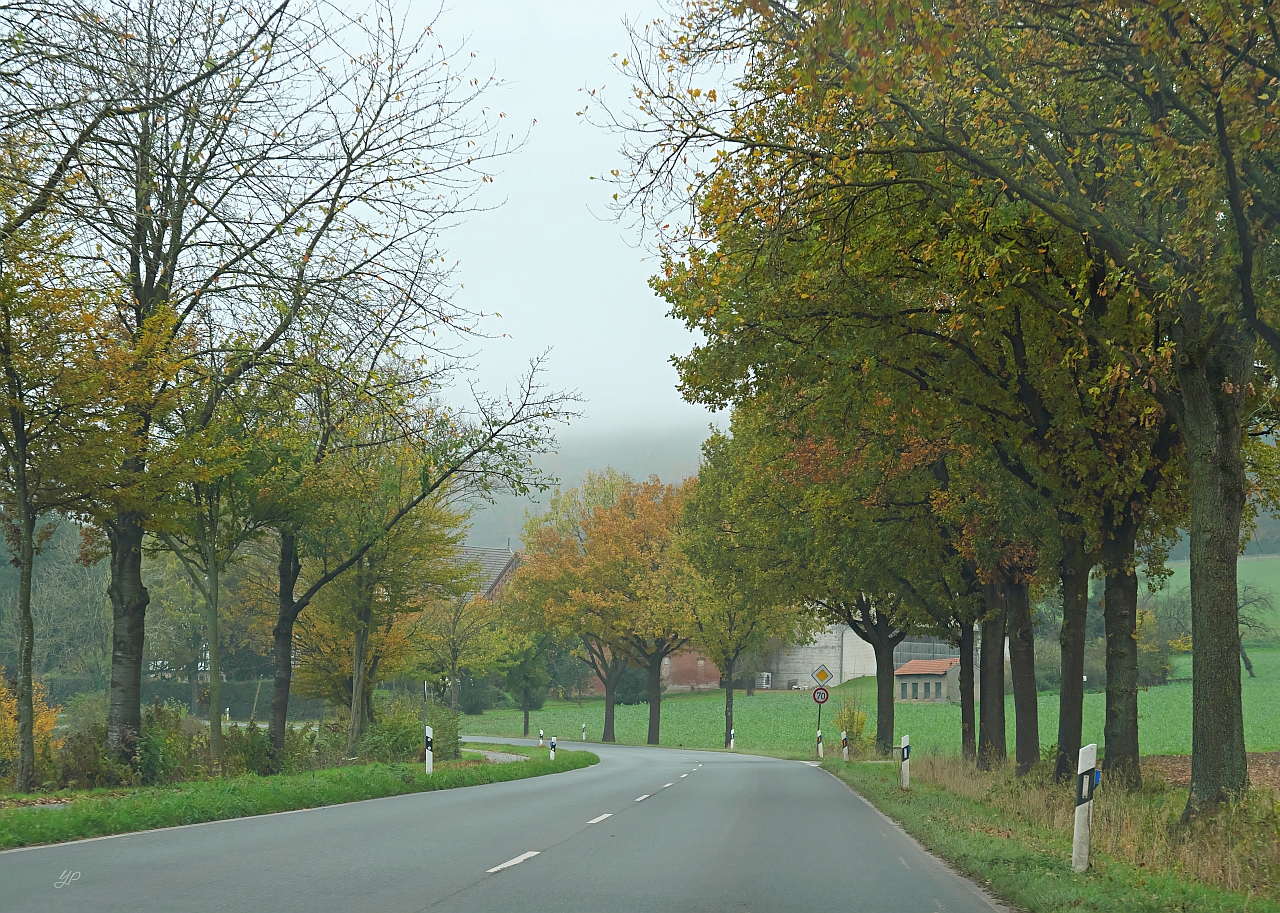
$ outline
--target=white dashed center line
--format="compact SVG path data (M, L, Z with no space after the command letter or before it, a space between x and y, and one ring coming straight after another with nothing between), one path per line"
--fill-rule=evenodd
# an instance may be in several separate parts
M638 802L648 798L650 794L646 794L641 796L634 800L634 801Z
M589 824L595 824L600 822L612 816L612 813L605 813L587 822Z
M683 778L688 776L688 774L684 774L680 775L680 778Z
M662 788L667 788L673 785L672 783L666 783L668 784L664 784Z
M534 856L539 855L540 851L529 851L506 862L488 870L487 873L491 874L496 873L516 865Z

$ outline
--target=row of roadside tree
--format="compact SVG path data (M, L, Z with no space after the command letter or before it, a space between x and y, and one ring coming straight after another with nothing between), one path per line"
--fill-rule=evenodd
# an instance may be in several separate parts
M224 577L251 548L268 554L271 656L270 739L281 749L296 654L324 638L296 639L324 626L311 609L340 601L353 639L352 738L364 723L362 676L372 663L371 643L385 643L399 628L379 606L400 604L398 587L444 598L465 586L449 556L473 500L541 482L531 462L566 414L567 399L541 387L538 362L503 395L462 400L446 391L466 365L453 348L477 329L481 317L455 305L439 232L475 205L489 162L518 145L482 104L488 80L467 73L467 56L382 6L349 13L322 3L73 2L9 4L0 13L0 449L5 532L19 575L17 614L18 790L35 785L31 610L35 563L55 524L72 518L84 529L83 560L107 559L111 625L107 750L127 762L140 732L150 597L143 568L167 550L198 595L211 706L217 709ZM212 713L214 757L220 749L219 715Z
M1021 767L1036 757L1033 689L1029 602L1037 589L1061 592L1061 686L1055 766L1060 779L1073 775L1080 742L1085 615L1091 574L1104 578L1107 655L1106 765L1115 781L1138 783L1137 604L1139 564L1156 571L1179 528L1189 530L1193 680L1191 815L1246 789L1236 558L1252 512L1273 498L1275 366L1280 355L1274 254L1279 165L1275 138L1280 58L1274 15L1266 6L1201 3L974 3L688 2L640 30L621 66L635 86L635 114L607 113L604 119L624 133L629 166L617 171L620 204L656 232L666 262L653 285L702 342L676 362L688 400L735 410L726 465L737 467L745 512L726 524L771 567L808 554L812 598L835 616L881 630L886 644L915 624L950 633L968 667L975 623L988 644L1010 637ZM974 734L972 709L965 710L965 748L980 760L1002 751L1003 709L992 704ZM982 694L999 693L994 664L982 663Z

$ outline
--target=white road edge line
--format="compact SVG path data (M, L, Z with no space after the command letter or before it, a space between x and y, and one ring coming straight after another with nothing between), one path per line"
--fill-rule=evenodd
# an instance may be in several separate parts
M493 874L514 866L528 859L540 854L540 851L529 851L502 864L487 870L487 874Z
M638 802L648 798L650 794L646 794L641 796L633 801Z
M588 821L587 824L594 824L599 823L612 816L612 813L606 813Z

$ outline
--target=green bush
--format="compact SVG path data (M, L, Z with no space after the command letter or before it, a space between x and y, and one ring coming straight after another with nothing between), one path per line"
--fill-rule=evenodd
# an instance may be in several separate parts
M638 668L628 668L621 677L615 692L615 703L622 705L632 705L644 703L648 703L648 679L645 671Z
M421 702L404 695L389 695L375 702L375 723L371 725L359 744L358 754L362 759L387 763L410 761L422 753L423 734L421 718Z
M82 789L137 785L140 781L138 773L129 765L115 760L107 750L107 726L102 723L93 723L84 728L71 733L66 737L56 759L56 783L59 788Z
M224 729L222 772L223 776L232 777L248 773L263 775L270 773L271 759L270 741L266 729L258 725L256 721L251 720L247 726L229 726Z
M59 720L72 733L85 732L95 724L106 725L108 713L108 693L104 690L78 693L71 697L64 707Z
M479 676L465 674L459 682L458 704L463 713L470 715L479 715L488 709L505 705L507 701L506 695L500 690L497 676L492 674Z
M428 706L426 713L426 724L433 727L434 758L441 761L458 759L461 755L461 742L459 736L459 715L453 712L444 704L434 702ZM418 736L419 757L421 757L421 745L422 733L419 729Z
M160 784L207 778L210 772L211 760L208 729L205 724L188 716L185 705L174 701L161 703L158 697L144 710L142 731L135 751L134 766L144 784Z

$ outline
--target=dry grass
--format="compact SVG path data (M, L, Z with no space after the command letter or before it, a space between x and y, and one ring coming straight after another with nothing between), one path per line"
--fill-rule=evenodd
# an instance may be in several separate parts
M1185 790L1171 789L1159 778L1149 776L1143 791L1106 790L1106 778L1095 799L1092 835L1092 849L1144 869L1178 875L1230 891L1280 898L1280 794L1271 790L1253 790L1241 801L1224 807L1217 816L1183 825L1180 820L1186 800ZM997 810L1002 816L1070 837L1074 824L1074 787L1052 784L1048 763L1043 763L1024 778L1015 778L1011 766L983 774L961 758L926 755L912 757L912 780L922 780Z

